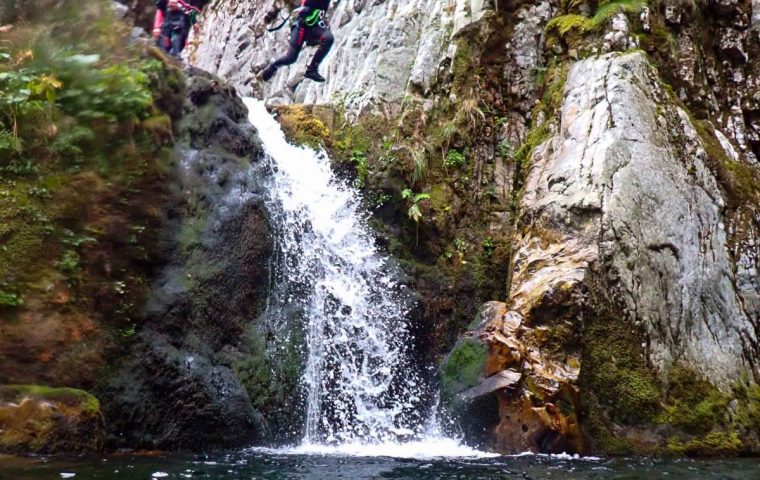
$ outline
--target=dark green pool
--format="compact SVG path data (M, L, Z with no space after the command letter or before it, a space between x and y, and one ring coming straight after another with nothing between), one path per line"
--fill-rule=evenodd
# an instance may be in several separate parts
M0 479L8 480L72 478L76 480L99 479L149 480L154 479L352 479L632 479L673 478L698 479L760 479L760 459L676 460L630 459L596 459L590 460L532 455L470 459L397 459L386 457L354 457L331 455L307 455L285 454L269 451L249 450L205 456L189 456L175 455L153 456L116 455L93 459L27 458L0 457Z

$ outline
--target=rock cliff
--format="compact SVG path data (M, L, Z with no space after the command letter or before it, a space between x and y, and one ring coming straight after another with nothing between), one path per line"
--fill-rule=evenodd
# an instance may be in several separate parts
M291 10L288 4L266 0L214 3L206 19L191 60L278 104L323 104L336 110L284 107L279 114L296 139L324 144L338 162L358 176L376 210L377 227L390 251L408 262L427 310L426 342L432 356L453 342L452 333L465 333L441 364L443 394L469 437L503 451L570 451L729 454L758 450L758 307L760 295L758 260L760 119L758 2L736 0L696 2L625 0L593 2L366 1L335 2L329 16L337 40L323 67L329 82L320 86L299 78L311 53L305 50L298 64L283 70L267 85L251 77L284 47L288 29L270 35L263 29ZM403 189L430 195L420 203L400 200ZM320 124L327 133L308 136L303 121ZM467 301L473 298L496 300L477 309Z

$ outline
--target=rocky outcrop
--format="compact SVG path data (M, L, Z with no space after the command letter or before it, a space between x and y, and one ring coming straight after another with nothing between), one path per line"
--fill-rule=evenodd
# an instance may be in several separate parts
M9 385L0 387L0 453L11 454L92 454L100 452L104 448L105 428L98 400L84 391L67 388L53 388L34 386Z
M250 84L250 91L279 103L329 103L338 100L357 113L369 106L380 109L398 109L407 88L428 93L438 81L440 70L450 67L456 51L452 40L470 24L495 13L488 2L466 0L453 3L436 0L392 0L381 2L362 0L334 3L328 16L336 41L322 68L328 82L322 85L303 80L302 75L313 53L306 47L295 65L280 70L271 82L266 84L251 80L252 76L285 51L289 30L287 26L274 34L266 32L267 27L290 13L290 6L278 0L251 0L231 3L218 1L205 15L198 46L190 55L194 64L219 75L238 85Z
M747 374L757 375L757 319L745 292L753 292L737 274L730 243L733 218L729 215L714 165L734 161L727 152L710 148L718 139L672 102L643 53L607 55L578 62L569 71L556 133L534 151L521 202L520 234L516 244L509 304L489 309L486 321L473 333L489 346L489 359L477 389L489 383L490 376L515 369L524 380L499 391L499 423L492 429L493 443L506 450L557 451L557 438L562 448L585 451L577 420L589 422L600 386L616 393L643 397L625 412L621 400L616 400L618 411L610 414L613 422L630 423L632 418L651 418L659 403L658 380L668 384L669 372L682 365L727 392ZM595 324L615 325L632 332L631 359L607 357L588 335L613 334L615 330L595 330ZM607 377L598 361L631 362ZM604 376L607 384L594 383ZM524 419L529 411L535 421Z
M700 373L726 388L751 366L752 357L741 360L744 349L756 341L753 325L741 306L734 280L731 255L727 245L726 220L721 214L726 205L715 178L706 165L708 158L703 143L685 111L669 107L655 75L641 54L609 56L574 64L568 76L558 135L535 152L527 180L522 212L531 232L519 239L511 295L512 309L525 317L548 296L568 295L583 284L589 267L601 263L608 295L621 302L626 318L648 331L647 355L660 371L680 360L694 366Z
M262 154L255 130L247 121L247 111L234 89L208 74L190 69L187 83L187 98L177 130L179 160L172 189L175 194L167 209L165 243L169 260L156 281L146 308L144 326L116 374L111 376L103 392L105 414L112 440L117 445L153 448L200 448L238 445L261 440L266 432L266 423L242 379L248 373L242 365L252 356L266 358L255 338L250 341L247 332L251 321L261 312L268 289L266 268L270 242L267 220L261 207L261 173L254 167Z

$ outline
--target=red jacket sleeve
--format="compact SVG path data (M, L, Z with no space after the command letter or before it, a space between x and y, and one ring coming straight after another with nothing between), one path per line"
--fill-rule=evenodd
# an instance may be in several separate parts
M160 29L163 23L164 19L164 13L161 9L157 9L156 12L154 20L153 29Z

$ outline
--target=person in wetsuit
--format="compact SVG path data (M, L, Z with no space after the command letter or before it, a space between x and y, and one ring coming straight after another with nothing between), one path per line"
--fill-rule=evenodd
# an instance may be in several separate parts
M196 18L210 0L153 0L157 7L153 30L153 34L158 46L174 57L180 57L182 50L185 48L191 27L196 24Z
M265 81L271 79L279 67L293 64L297 59L304 43L309 46L318 46L317 50L303 76L317 82L324 82L325 78L320 75L318 69L320 64L331 49L334 39L325 19L326 12L329 7L330 0L303 0L302 5L291 31L288 50L283 56L271 62L260 74L261 78Z

